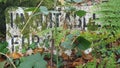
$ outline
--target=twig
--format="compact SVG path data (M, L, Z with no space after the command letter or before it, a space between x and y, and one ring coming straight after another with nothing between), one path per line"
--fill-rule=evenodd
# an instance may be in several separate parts
M1 52L0 53L0 54L6 56L10 62L13 66L15 68L16 68L15 64L11 61L10 57L5 54Z
M31 20L32 16L37 10L42 3L44 1L42 0L37 6L28 19L26 23L21 31L21 34L23 32L30 20Z

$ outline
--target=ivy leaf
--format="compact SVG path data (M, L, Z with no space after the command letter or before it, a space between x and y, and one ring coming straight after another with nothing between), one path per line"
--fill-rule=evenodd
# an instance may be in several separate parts
M76 15L80 17L85 16L86 15L86 11L82 10L79 10L75 12Z

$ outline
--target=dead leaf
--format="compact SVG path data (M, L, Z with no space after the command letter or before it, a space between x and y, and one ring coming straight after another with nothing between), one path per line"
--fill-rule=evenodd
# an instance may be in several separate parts
M64 60L69 60L69 56L63 52L62 55L61 55Z
M0 55L0 62L2 62L6 60L6 58Z
M84 51L81 51L82 55L82 58L86 60L90 61L94 58L93 57L91 53L87 54L84 53Z
M84 64L84 60L82 58L78 58L73 62L72 66L74 67Z
M37 48L33 50L34 54L39 53L43 53L45 49L43 48Z
M9 55L9 56L13 58L14 59L18 59L22 57L23 55L20 53L15 52Z
M65 38L62 38L61 42L64 42L65 40Z

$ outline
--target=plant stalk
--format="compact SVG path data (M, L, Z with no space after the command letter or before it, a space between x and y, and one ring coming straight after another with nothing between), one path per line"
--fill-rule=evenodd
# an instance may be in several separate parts
M32 17L32 16L37 10L40 6L42 4L43 0L41 0L41 1L32 13L28 19L26 23L21 31L21 33L22 33L28 24Z

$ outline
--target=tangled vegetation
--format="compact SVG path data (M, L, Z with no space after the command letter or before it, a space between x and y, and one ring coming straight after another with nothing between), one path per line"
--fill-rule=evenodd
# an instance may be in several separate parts
M57 3L57 0L53 2L53 0L40 0L39 4L39 0L33 1L34 0L29 0L29 4L28 5L28 0L16 0L14 4L10 6L27 6L31 7L32 5L32 8L25 10L27 11L31 11L34 13L30 16L29 17L26 13L25 15L26 17L25 24L21 24L20 22L20 18L16 16L16 17L15 21L18 27L21 31L21 34L25 35L26 38L29 39L29 35L31 32L34 36L33 30L37 30L36 31L39 36L44 36L50 32L52 33L52 37L45 37L44 41L37 46L38 45L34 42L31 44L24 44L21 51L19 53L19 47L15 47L16 51L14 51L11 53L8 47L9 46L7 42L5 41L1 41L0 44L0 68L119 68L120 66L120 34L119 11L119 5L120 1L118 0L109 0L104 2L100 2L97 4L95 4L93 8L97 8L98 9L93 12L97 14L98 14L98 18L93 20L89 18L88 25L87 23L88 30L72 29L72 30L68 28L68 24L65 24L57 28L57 24L58 20L54 21L55 26L52 28L47 28L46 24L48 19L46 19L46 22L41 22L42 28L41 30L38 30L35 26L33 22L37 19L42 19L37 15L43 14L48 18L47 15L52 11L48 11L51 10L57 13L54 7L58 5L62 7L70 6L69 11L65 12L68 13L72 15L77 15L75 16L81 17L85 16L87 12L83 10L78 10L72 7L71 9L71 6L86 3L90 2L86 0L85 1L79 0L59 0L59 3ZM11 4L13 0L0 0L0 5L2 4L7 5L2 7L4 11L1 11L0 12L3 14L8 4L10 5ZM98 27L98 23L101 23L101 27ZM5 15L0 16L0 17L5 18ZM52 41L51 46L49 42L49 41ZM34 8L33 6L36 6L38 3L38 6ZM4 22L6 21L2 20L0 20ZM67 22L66 20L65 18L65 22ZM69 17L70 16L66 17L69 18ZM7 16L6 19L8 18ZM27 30L30 29L32 30Z

